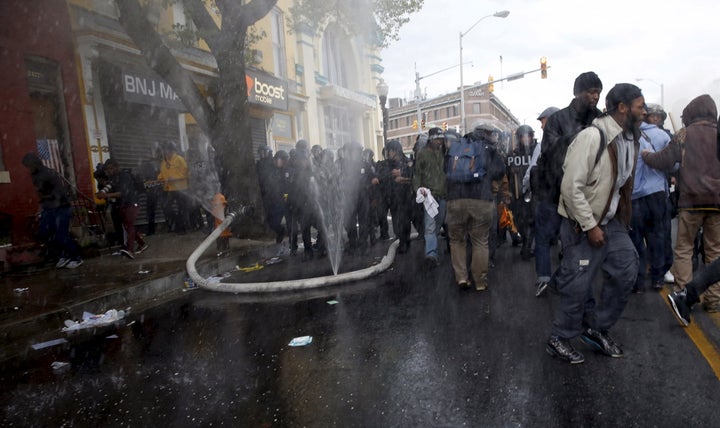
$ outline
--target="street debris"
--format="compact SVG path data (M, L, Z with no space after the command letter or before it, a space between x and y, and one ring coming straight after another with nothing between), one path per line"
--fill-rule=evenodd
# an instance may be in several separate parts
M289 343L288 345L292 347L297 347L309 345L311 342L312 344L313 337L311 336L300 336L302 337L297 337L292 339Z
M60 339L56 339L44 342L34 344L30 345L33 350L37 350L46 348L63 344L68 343L67 339L62 338L58 338Z
M118 339L119 337L118 335L114 334L107 336L106 339Z
M120 310L112 309L103 314L94 314L87 312L83 313L82 321L67 320L64 322L65 326L61 331L67 331L78 330L92 327L96 327L113 323L122 319L125 317L125 310Z
M206 279L209 284L219 283L224 279L231 277L231 272L224 272L226 273L218 274L214 275Z
M265 259L263 262L264 265L267 266L279 263L283 261L283 259L279 257L271 257L273 258Z
M330 300L326 302L328 305L335 305L339 303L337 300Z
M29 287L24 287L26 288L16 288L13 290L15 294L23 294L29 292Z
M240 271L245 272L245 273L259 270L264 268L265 266L266 265L262 265L258 262L257 262L253 265L242 267L236 266L236 270Z
M198 286L193 280L190 276L186 276L184 282L184 289L188 290L189 289L194 289L198 288Z
M55 371L61 371L65 369L70 367L70 363L66 362L54 361L51 365L52 369Z

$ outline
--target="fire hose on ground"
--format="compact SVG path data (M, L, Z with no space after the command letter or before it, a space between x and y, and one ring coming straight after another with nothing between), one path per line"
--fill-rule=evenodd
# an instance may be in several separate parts
M293 280L256 283L233 283L221 282L216 279L205 278L199 274L195 265L202 254L211 246L224 230L229 227L239 214L232 210L223 221L193 252L189 257L186 263L187 272L191 279L201 288L213 291L233 293L265 293L309 289L342 284L366 279L384 272L392 265L399 245L399 240L395 240L390 246L387 253L378 264L359 270L326 276ZM240 214L245 213L242 208Z

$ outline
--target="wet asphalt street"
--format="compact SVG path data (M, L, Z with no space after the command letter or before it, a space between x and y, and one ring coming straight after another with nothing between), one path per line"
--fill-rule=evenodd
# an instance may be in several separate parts
M575 345L586 357L585 363L574 367L551 358L544 350L551 320L551 298L534 298L533 263L520 261L518 249L505 245L499 249L488 292L462 292L454 286L447 254L441 267L429 272L419 267L421 241L414 241L411 254L397 256L394 268L371 281L302 293L260 297L193 291L176 300L129 318L127 325L86 332L68 338L70 343L29 354L0 368L0 426L269 426L540 427L634 427L719 426L720 382L697 347L675 320L660 294L653 292L632 296L624 316L611 333L625 348L626 358L613 359L597 354L579 342ZM313 342L303 347L287 346L292 338L311 334ZM71 363L53 371L54 361Z

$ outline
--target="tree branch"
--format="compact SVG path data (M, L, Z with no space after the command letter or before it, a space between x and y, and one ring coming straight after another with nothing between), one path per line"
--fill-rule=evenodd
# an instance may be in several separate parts
M190 15L197 28L201 34L202 38L207 42L211 50L214 51L218 35L220 30L205 6L204 2L201 0L183 0L183 4Z
M264 17L274 8L278 0L253 0L246 4L233 0L217 0L217 3L223 14L223 21L229 20L239 23L241 27L248 27Z
M135 44L146 58L150 67L171 85L186 107L196 120L199 126L207 135L211 135L211 128L215 121L215 114L206 101L188 71L184 69L164 43L148 19L144 9L137 0L115 0L120 12L119 21Z

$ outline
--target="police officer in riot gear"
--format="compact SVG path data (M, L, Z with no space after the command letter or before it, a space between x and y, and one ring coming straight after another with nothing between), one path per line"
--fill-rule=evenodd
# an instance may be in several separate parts
M523 177L530 165L532 154L538 141L534 138L534 130L528 125L521 125L516 131L516 145L514 149L507 158L507 172L509 192L511 197L511 203L510 208L514 216L515 222L521 237L521 256L523 260L529 260L533 254L532 248L534 236L533 230L534 220L532 201L530 197L526 202L523 194L522 183Z
M393 229L396 237L400 242L398 249L398 253L407 253L410 243L411 220L415 204L412 186L412 163L405 157L402 146L398 140L389 140L385 147L386 158L385 165L381 172L380 179L381 184L387 191L389 206L393 224Z

